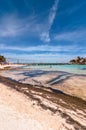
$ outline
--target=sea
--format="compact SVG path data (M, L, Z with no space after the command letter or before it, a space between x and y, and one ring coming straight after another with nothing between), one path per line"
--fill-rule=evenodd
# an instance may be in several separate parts
M58 65L48 65L34 64L36 65L32 65L24 66L23 69L26 68L26 69L39 70L53 71L59 71L71 73L78 74L86 75L86 65L73 65L75 64L67 65L69 64L65 65L67 64L61 65L56 64Z

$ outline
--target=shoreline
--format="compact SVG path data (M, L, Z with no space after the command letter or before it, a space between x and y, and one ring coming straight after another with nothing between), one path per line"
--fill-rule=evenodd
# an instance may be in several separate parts
M48 111L44 111L38 106L37 106L35 102L28 98L23 94L18 92L13 89L9 88L6 86L0 83L0 92L1 90L0 99L0 129L9 130L26 130L30 129L31 130L59 130L62 126L62 119L58 116L52 116L52 114ZM57 121L58 119L58 129L54 123L55 122ZM48 120L47 119L48 116ZM49 122L47 121L49 120ZM34 104L36 105L33 105Z
M54 66L51 66L46 68L46 64L45 67L42 68L38 67L41 65L37 64L34 65L30 64L32 65L20 64L10 64L8 65L0 65L0 70L13 70L22 69L27 70L25 69L32 70L37 70L50 71L55 71L59 72L60 71L61 72L74 74L78 75L82 75L86 76L86 66L85 64L85 68L82 68L78 70L74 68L75 69L69 68L63 68L65 67L61 68L57 68L55 67L54 69ZM67 64L69 66L74 64ZM76 66L80 64L75 64L77 65L73 65ZM64 66L65 66L65 64L61 65ZM42 65L40 66L42 67Z
M10 88L14 90L14 89L30 98L32 102L33 101L37 102L36 103L36 106L40 106L44 111L48 110L52 113L55 114L59 114L61 118L65 119L69 126L72 122L74 129L75 127L77 128L81 130L81 129L85 130L86 129L85 122L83 125L83 122L84 122L86 118L84 117L86 114L86 102L82 100L71 96L65 95L65 94L60 92L59 90L57 94L56 94L50 91L46 91L45 89L37 87L36 85L34 88L34 86L26 84L16 82L4 77L0 76L0 83L4 84L8 87L6 88ZM71 112L76 112L76 113L72 115ZM80 116L78 113L76 110L79 110ZM83 121L79 121L82 120L81 116L82 114L83 120ZM34 103L33 104L34 106Z
M22 83L25 84L29 84L36 87L37 86L41 87L42 89L42 87L47 90L56 92L60 91L58 92L65 93L67 95L68 95L80 98L86 101L86 75L81 75L69 73L61 71L49 71L39 70L35 70L29 69L31 70L19 68L15 67L17 68L14 68L10 70L9 69L7 70L2 70L0 74L1 76L6 77L15 81L16 82Z
M19 67L25 66L22 64L11 64L1 65L0 63L0 70L7 70L14 69L15 67L15 69Z
M25 94L23 90L25 90L23 89L22 91L22 88L26 88L25 87L28 89L31 89L38 92L39 91L43 91L54 95L54 93L57 97L57 95L61 96L65 96L69 98L70 97L72 99L77 99L78 102L78 99L81 103L82 102L86 103L86 101L78 97L77 97L70 95L67 94L59 90L55 91L57 89L53 89L49 87L47 88L44 86L33 85L19 82L11 79L7 77L5 77L0 75L0 83L1 83L14 89ZM28 96L27 93L26 95ZM61 98L60 96L59 98Z

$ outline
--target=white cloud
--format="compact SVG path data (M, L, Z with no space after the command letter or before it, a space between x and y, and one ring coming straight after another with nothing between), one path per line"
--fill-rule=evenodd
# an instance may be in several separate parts
M71 58L72 59L76 57L78 56L76 54L72 55L74 54L67 55L67 54L51 53L47 53L39 54L38 53L32 54L20 54L6 53L2 53L2 55L4 55L7 59L12 61L13 62L17 62L19 60L21 62L29 62L27 63L33 62L37 62L35 63L39 62L43 62L41 63L46 62L58 62L56 63L65 62L69 62ZM86 55L84 54L80 55L83 57L86 57Z
M42 41L45 42L49 42L51 41L50 34L50 30L52 26L56 15L56 10L57 12L59 0L55 0L55 3L54 4L49 11L49 13L44 19L44 16L40 15L32 14L29 16L24 18L20 18L17 14L7 14L2 17L1 16L0 23L0 37L4 37L2 38L9 37L14 37L19 36L17 37L27 35L29 38L32 34L33 38L34 36L38 38ZM39 16L41 19L39 22Z
M50 39L49 32L43 32L40 36L42 41L46 42L50 42Z
M57 46L59 45L55 46L45 45L31 46L24 47L16 46L8 46L4 44L0 44L0 49L3 50L14 50L28 52L33 52L37 51L41 52L46 51L53 52L57 52L61 51L70 52L75 50L76 51L80 49L82 48L77 47L79 46L73 45L67 45L63 46L61 45Z
M10 16L6 15L8 16L3 16L2 20L0 22L0 37L3 37L14 36L18 35L20 32L21 25L19 21L16 17L11 15Z
M17 37L15 36L27 35L25 34L30 35L32 32L33 34L35 29L38 30L38 28L36 22L36 16L34 15L29 16L26 18L19 18L16 14L12 14L10 15L4 15L0 20L0 37Z
M55 35L54 39L57 41L61 40L74 42L78 43L78 42L86 40L86 30L74 30L76 31L66 32L59 34Z
M50 30L53 24L54 20L56 16L56 12L58 8L59 0L55 0L55 2L51 9L50 10L49 15L47 19L46 24L47 25L43 32L42 32L40 36L41 37L41 41L42 40L45 42L50 42L51 41L50 34Z
M0 50L3 51L1 50L5 50L9 51L7 50L11 51L9 50L14 51L12 50L17 51L21 51L23 53L33 53L37 52L42 53L46 52L59 53L63 52L64 53L69 53L70 54L78 52L77 53L79 52L84 53L86 52L86 48L82 46L74 45L63 45L65 46L61 45L52 46L48 45L44 45L32 46L25 46L27 47L23 46L24 47L20 46L22 47L18 46L8 46L4 44L0 44Z
M49 18L49 22L50 26L49 24L49 29L50 29L54 21L56 14L56 12L58 8L59 0L56 0L54 4L50 10Z
M70 56L54 53L56 54L50 53L48 53L44 54L46 53L40 54L35 53L37 54L20 54L6 53L2 53L2 55L4 55L8 60L12 60L14 63L14 61L17 62L18 60L18 59L23 62L27 61L28 62L66 62L70 60L70 57L74 58L73 57L73 56L68 55Z

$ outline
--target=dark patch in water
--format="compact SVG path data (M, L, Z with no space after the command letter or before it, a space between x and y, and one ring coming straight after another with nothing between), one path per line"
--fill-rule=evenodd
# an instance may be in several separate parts
M86 70L86 68L81 68L83 69L79 69L82 70Z

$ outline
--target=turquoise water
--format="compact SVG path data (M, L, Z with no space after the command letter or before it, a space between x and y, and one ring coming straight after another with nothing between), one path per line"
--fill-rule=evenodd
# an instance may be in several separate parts
M62 71L71 73L82 74L86 74L86 65L29 65L31 66L27 66L24 68L31 69L38 69L52 71Z

